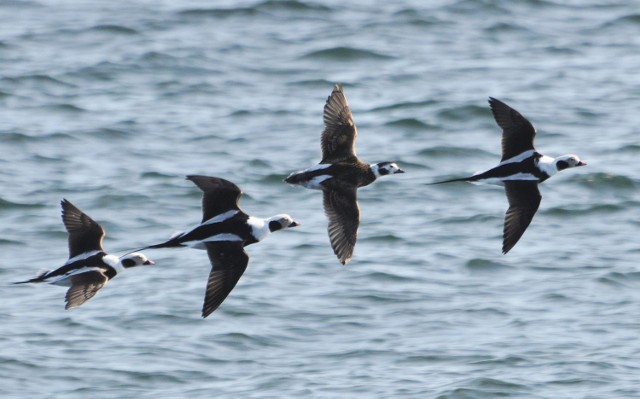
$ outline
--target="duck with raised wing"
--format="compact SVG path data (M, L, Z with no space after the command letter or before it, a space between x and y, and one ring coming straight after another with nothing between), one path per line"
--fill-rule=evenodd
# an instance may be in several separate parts
M245 246L261 241L273 232L299 226L299 222L293 220L290 215L282 214L265 219L250 216L243 212L238 204L242 192L238 186L227 180L216 177L190 175L185 178L191 181L203 191L202 208L203 217L200 224L187 231L178 233L163 243L148 246L141 249L186 247L206 250L212 267L208 280L202 312L202 317L206 317L218 308L235 286L247 268L249 257L244 250Z
M56 269L44 272L29 280L18 282L13 284L36 283L46 283L70 287L66 294L66 309L74 308L81 305L90 299L114 277L126 269L143 265L153 265L154 262L141 253L129 253L121 257L105 253L102 247L102 242L105 232L101 226L64 198L61 203L62 209L62 219L68 233L69 258L64 265Z
M357 197L357 189L369 185L382 176L404 173L395 162L383 162L368 164L358 158L355 151L357 129L341 85L336 84L324 107L324 128L321 138L322 159L319 164L304 170L290 174L284 181L290 184L323 191L323 204L325 213L328 219L328 234L334 252L342 264L348 263L352 257L357 238L358 229L360 221L360 213Z
M505 254L511 250L520 239L531 222L540 204L542 198L537 185L543 182L560 171L570 168L587 165L577 155L571 154L561 156L554 158L539 153L534 146L534 139L537 131L530 122L517 111L501 101L490 97L489 102L493 115L498 125L503 129L502 138L502 158L500 163L495 167L484 172L480 172L466 178L459 178L436 182L430 184L437 184L461 181L493 183L503 183L509 204L504 220L502 253Z

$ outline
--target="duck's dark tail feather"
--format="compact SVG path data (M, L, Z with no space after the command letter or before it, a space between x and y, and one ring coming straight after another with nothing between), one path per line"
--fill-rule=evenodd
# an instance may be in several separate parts
M147 249L155 249L164 248L177 247L182 245L176 245L170 241L168 242L164 242L164 243L146 246L141 248L133 249L126 250L124 254L121 256L124 256L135 252L139 252L143 251Z
M472 181L472 178L468 177L464 178L459 178L441 181L431 183L427 183L427 185L433 185L446 183L457 182L467 182Z
M14 282L11 284L18 284L35 283L39 283L44 281L44 277L50 272L48 271L44 271L40 273L37 276L25 281Z
M284 180L286 183L294 185L304 183L307 179L307 178L304 174L304 173L299 172L295 172L291 174L286 178Z

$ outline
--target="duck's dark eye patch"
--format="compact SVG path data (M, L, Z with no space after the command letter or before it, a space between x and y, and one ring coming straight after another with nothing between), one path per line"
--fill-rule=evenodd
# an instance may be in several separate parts
M122 261L122 265L126 268L135 266L136 264L136 262L132 259L123 259Z
M385 168L381 168L380 170L379 168L379 174L381 175L385 175L389 174L389 170Z
M269 230L272 232L276 231L281 229L282 227L281 223L277 221L271 221L269 224Z
M557 168L558 170L562 170L567 168L569 167L569 163L566 161L562 160L557 162Z

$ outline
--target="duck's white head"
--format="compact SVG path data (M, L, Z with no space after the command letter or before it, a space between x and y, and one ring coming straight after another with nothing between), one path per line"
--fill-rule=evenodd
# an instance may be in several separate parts
M381 162L374 164L370 165L372 171L377 179L378 177L392 174L405 173L396 163L390 162Z
M124 268L128 268L137 266L146 265L153 265L156 263L148 258L143 254L138 252L134 252L125 255L120 258L120 262Z
M272 217L267 220L268 224L269 231L272 232L280 230L299 226L301 224L296 221L290 216L286 214L281 214Z
M557 171L559 171L570 168L587 165L586 162L581 161L577 155L571 154L567 154L569 155L564 155L556 158L554 162Z

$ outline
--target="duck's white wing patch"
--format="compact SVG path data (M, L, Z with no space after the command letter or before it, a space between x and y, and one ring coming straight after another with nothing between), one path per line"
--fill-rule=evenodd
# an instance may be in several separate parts
M533 156L535 151L533 149L531 150L525 151L522 153L506 160L500 162L498 166L511 163L516 163L524 161L524 160Z
M240 211L236 210L230 210L223 213L213 217L202 223L202 225L209 224L213 224L222 222L232 217L238 213Z
M502 180L507 181L517 180L538 181L539 179L535 176L529 173L518 173L513 175L507 176L502 178Z
M86 259L97 254L101 252L102 251L96 250L95 251L91 251L82 253L75 256L67 260L64 265L65 265L78 261Z
M211 236L205 239L200 241L187 241L182 244L190 248L197 249L206 250L207 248L205 244L209 242L219 242L223 241L236 242L243 241L240 237L234 234L230 233L224 233Z
M306 169L305 172L311 172L325 169L333 165L331 164L318 164Z
M307 182L303 186L307 188L314 189L323 189L321 183L333 177L330 175L320 175L314 177Z

